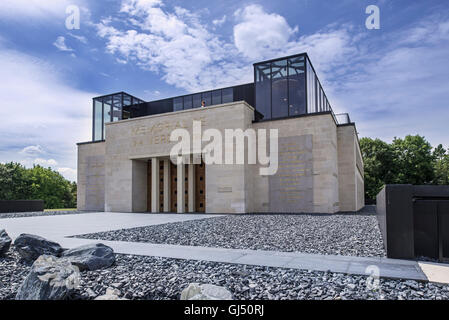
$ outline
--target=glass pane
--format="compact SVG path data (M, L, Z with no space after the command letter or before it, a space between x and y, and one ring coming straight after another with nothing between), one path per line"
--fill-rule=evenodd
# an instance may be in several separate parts
M321 101L320 106L320 110L318 111L324 111L325 107L325 98L323 90L321 86L320 87L320 92L321 98L320 103Z
M280 60L272 63L271 67L272 83L272 118L284 117L288 116L288 97L287 64L287 60Z
M197 94L193 95L193 108L196 108L201 107L201 94Z
M191 109L192 107L192 97L190 94L189 96L185 96L183 99L184 103L184 109Z
M205 103L205 106L209 106L212 105L212 97L211 92L204 92L206 93L202 93L202 101L206 102Z
M256 99L255 106L256 104L256 110L260 112L264 116L263 119L271 119L271 70L269 62L268 64L261 64L255 66L256 77L255 81Z
M317 112L318 108L315 97L317 88L315 85L316 81L315 82L316 76L311 66L309 61L307 61L307 89L308 113L312 113Z
M183 101L182 97L177 97L179 98L174 98L173 101L173 110L176 111L183 110Z
M227 89L222 89L222 103L228 103L233 102L233 88L225 88Z
M127 95L123 95L123 104L124 106L128 106L132 104L132 97ZM137 98L136 100L135 98L136 102L134 103L139 103Z
M305 80L305 75L304 56L289 59L288 63L289 83L289 115L291 116L298 115L306 113L306 103Z
M221 90L214 90L216 91L212 91L212 105L217 105L222 103L221 96Z
M105 130L105 123L111 122L111 106L107 104L104 104L103 117L103 131L104 129L103 139L106 139Z
M102 111L102 104L101 100L95 100L94 107L94 141L102 140L102 131L103 127L102 120L103 116Z
M113 118L112 120L113 122L118 121L122 119L122 95L120 94L113 96L113 113L112 111Z

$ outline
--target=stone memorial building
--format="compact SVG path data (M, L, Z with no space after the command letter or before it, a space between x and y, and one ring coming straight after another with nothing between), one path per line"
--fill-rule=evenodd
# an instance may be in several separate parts
M356 127L347 114L335 115L307 54L302 54L254 63L254 82L240 85L147 102L123 92L93 98L93 118L92 141L78 143L78 209L123 212L170 212L241 213L277 212L282 213L331 213L360 210L364 205L364 171ZM208 163L192 150L189 163L177 164L170 160L170 151L179 142L170 140L171 132L181 128L194 135L194 121L201 124L202 130L214 129L226 136L226 129L267 131L267 154L271 141L268 136L269 129L277 129L277 172L263 176L260 169L268 166L258 163ZM240 153L224 142L223 155ZM257 145L263 143L257 135Z

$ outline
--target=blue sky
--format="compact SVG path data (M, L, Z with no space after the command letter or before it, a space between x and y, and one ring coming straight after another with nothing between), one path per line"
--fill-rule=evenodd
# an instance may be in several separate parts
M252 81L252 64L257 61L307 51L336 113L347 112L356 123L360 137L380 138L387 141L410 134L422 134L435 146L441 143L449 148L449 4L446 0L396 1L333 0L233 1L97 0L1 0L0 5L0 57L1 93L0 162L17 161L29 166L36 164L50 166L72 180L76 180L76 142L91 140L91 97L123 90L146 100L154 100L190 92ZM380 9L380 30L368 30L365 26L367 5L377 5ZM65 25L68 5L77 5L80 9L80 30L68 30Z

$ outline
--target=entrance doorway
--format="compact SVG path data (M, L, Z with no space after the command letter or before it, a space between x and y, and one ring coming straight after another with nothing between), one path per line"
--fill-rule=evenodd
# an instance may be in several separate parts
M204 213L206 204L205 171L205 165L203 162L200 164L195 164L195 174L194 178L195 180L194 187L195 211ZM177 185L177 166L170 161L170 184L170 200L169 204L170 208L169 212L178 212L177 203L177 198L178 194ZM159 196L160 205L159 212L164 212L164 166L162 161L160 161L159 174ZM147 207L149 212L151 212L151 206L152 196L151 187L152 171L151 160L148 161L147 178L148 183L147 186ZM185 205L184 212L188 212L188 207L189 203L188 198L188 188L189 182L188 169L188 165L185 165L185 173L184 189Z

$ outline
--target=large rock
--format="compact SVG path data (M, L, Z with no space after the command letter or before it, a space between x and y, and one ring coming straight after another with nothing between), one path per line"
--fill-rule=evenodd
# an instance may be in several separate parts
M1 230L0 231L0 256L4 255L9 249L11 244L12 240L8 235L4 229L3 229Z
M42 255L34 262L28 275L20 287L16 296L16 300L61 300L66 299L71 292L79 285L80 276L78 268L72 265L68 259L55 257L50 255Z
M233 300L232 293L225 288L219 286L208 284L204 284L192 283L182 291L181 296L181 300Z
M67 250L61 255L66 258L67 258L82 271L85 270L90 270L90 271L109 267L114 264L115 260L115 255L112 248L100 243L90 244L81 246L73 249Z
M14 241L14 245L22 259L29 262L32 262L42 255L47 255L60 256L63 251L62 247L57 243L47 240L46 239L36 235L22 234Z
M108 288L106 289L106 293L107 294L96 297L94 300L127 300L129 299L119 297L121 293L119 290L112 288Z

